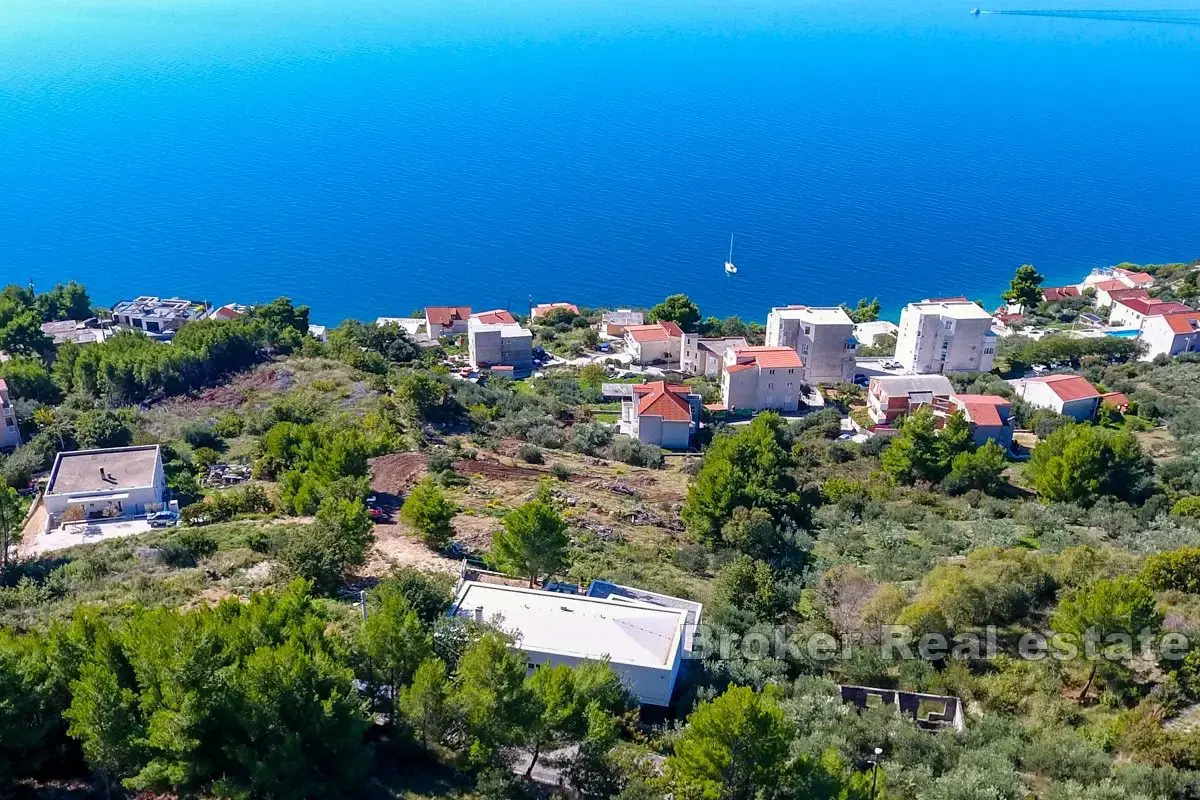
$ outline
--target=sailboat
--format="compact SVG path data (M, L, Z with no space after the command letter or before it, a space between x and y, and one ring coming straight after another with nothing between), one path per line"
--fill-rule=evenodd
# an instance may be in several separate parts
M726 274L733 275L737 274L738 270L735 264L732 262L733 234L731 235L728 260L724 263L724 267Z

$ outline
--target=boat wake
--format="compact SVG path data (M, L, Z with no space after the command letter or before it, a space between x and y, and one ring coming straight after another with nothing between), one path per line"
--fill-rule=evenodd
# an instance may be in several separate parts
M1174 9L1147 10L1143 9L1042 9L994 10L972 9L974 15L1007 15L1089 20L1131 22L1193 26L1200 26L1200 10Z

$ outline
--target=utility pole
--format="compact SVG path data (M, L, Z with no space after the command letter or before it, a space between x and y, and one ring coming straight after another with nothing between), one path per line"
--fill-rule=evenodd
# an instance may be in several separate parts
M367 621L368 614L367 605L367 592L364 590L360 590L359 595L359 604L360 606L362 619L364 623Z

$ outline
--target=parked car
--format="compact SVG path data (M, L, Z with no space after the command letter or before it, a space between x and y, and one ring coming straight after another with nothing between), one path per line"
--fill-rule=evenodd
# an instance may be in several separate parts
M174 512L168 511L161 511L148 514L146 518L151 528L162 528L174 526L177 522L177 516Z

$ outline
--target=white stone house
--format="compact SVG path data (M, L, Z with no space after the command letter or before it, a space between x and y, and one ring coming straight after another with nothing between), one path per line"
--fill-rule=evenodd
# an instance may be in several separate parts
M472 309L468 306L432 306L426 308L425 318L427 335L434 340L445 337L457 336L467 332L468 321L472 314Z
M1117 299L1112 302L1109 320L1110 327L1131 328L1142 328L1146 320L1151 317L1169 314L1186 313L1191 312L1191 308L1181 303L1146 297L1131 297L1123 299Z
M813 307L800 305L771 308L768 317L766 331L766 345L772 347L787 347L796 351L803 364L800 380L811 385L848 382L854 379L857 342L854 336L854 323L842 307Z
M1094 419L1101 402L1101 394L1091 383L1081 376L1075 375L1050 375L1039 377L1018 379L1010 382L1019 397L1035 407L1049 409L1082 422Z
M713 338L703 338L697 333L684 333L682 340L682 350L679 370L685 374L713 378L719 378L723 367L726 349L732 348L743 348L748 346L746 339L739 337Z
M1173 356L1183 353L1200 352L1200 312L1196 311L1185 312L1155 316L1146 319L1139 336L1139 341L1143 343L1146 349L1141 356L1141 360L1151 360L1160 355Z
M166 503L167 490L159 445L62 452L56 457L43 498L44 505L53 522L60 522L69 509L78 509L76 513L82 519L134 516L162 509Z
M678 365L681 357L684 334L680 327L674 322L659 322L651 324L626 326L624 330L625 351L631 355L633 363L639 365Z
M0 450L8 450L19 446L22 441L15 414L6 382L0 377Z
M665 449L685 450L690 446L691 438L698 427L702 403L700 395L693 393L687 386L660 381L652 383L633 385L632 397L623 401L619 428L620 432L643 443L656 445Z
M727 410L775 410L790 412L798 410L803 382L802 378L803 362L793 348L762 346L757 347L731 348L727 350L721 381L723 404Z
M997 338L992 329L992 316L977 304L960 298L931 299L908 304L901 313L895 358L909 374L942 374L950 372L990 371L995 355Z

